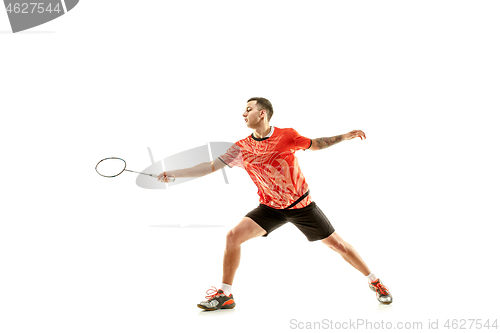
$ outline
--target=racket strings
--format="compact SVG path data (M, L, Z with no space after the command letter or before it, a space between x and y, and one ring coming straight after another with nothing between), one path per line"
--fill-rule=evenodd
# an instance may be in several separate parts
M118 176L126 170L126 163L123 159L115 157L109 157L111 158L106 158L99 161L95 168L97 173L103 177L112 178Z

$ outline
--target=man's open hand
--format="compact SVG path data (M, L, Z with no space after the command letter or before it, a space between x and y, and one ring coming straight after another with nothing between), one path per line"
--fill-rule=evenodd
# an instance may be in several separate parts
M361 140L366 139L366 136L364 132L360 130L354 130L346 134L344 134L344 140L349 140L353 139L357 137L361 138Z

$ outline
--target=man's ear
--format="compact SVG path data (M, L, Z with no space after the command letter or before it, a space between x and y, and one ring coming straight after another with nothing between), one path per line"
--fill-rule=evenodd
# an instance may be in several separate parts
M265 109L263 109L259 111L260 113L261 119L263 115L264 118L267 117L267 114Z

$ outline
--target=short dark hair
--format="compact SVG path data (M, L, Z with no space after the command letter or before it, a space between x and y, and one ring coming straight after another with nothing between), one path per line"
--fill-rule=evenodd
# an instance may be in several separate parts
M266 110L267 118L269 122L273 114L273 108L271 103L268 99L261 97L251 97L247 102L247 103L251 101L256 101L256 105L262 110L262 109Z

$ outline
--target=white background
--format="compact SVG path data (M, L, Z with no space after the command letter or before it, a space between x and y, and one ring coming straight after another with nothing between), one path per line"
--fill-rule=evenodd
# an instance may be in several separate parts
M0 245L0 332L175 332L193 331L292 332L291 319L303 322L365 320L391 322L422 322L425 329L430 319L443 326L446 319L499 319L498 213L498 126L500 75L499 2L495 1L372 1L82 1L64 17L24 32L12 35L6 12L0 9L0 94L2 163ZM342 134L357 128L366 132L367 140L352 140L322 151L296 153L314 198L342 237L354 246L396 299L391 306L380 306L361 275L320 243L311 243L290 224L267 237L246 242L233 289L237 306L233 311L201 312L196 306L211 285L220 286L225 234L259 203L255 187L242 169L227 170L230 184L225 186L221 172L164 191L137 188L133 173L109 180L98 176L93 167L102 158L115 155L126 159L131 169L142 170L150 164L148 146L157 160L211 141L236 141L250 134L241 116L248 98L259 95L271 99L275 112L271 125L294 128L301 134L312 138Z

